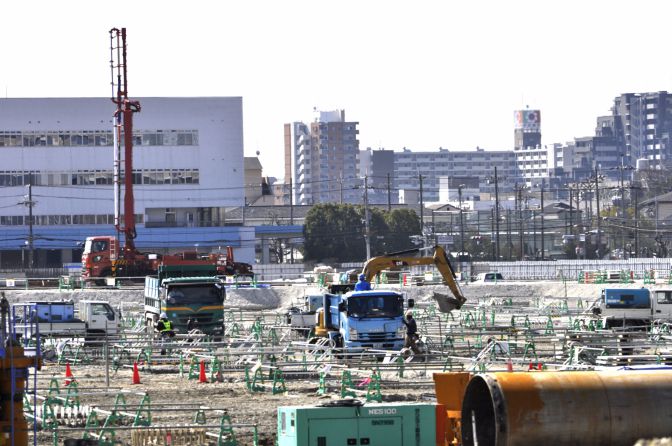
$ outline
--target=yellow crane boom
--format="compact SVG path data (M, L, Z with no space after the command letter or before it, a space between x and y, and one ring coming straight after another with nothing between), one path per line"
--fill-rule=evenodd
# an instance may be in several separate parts
M455 279L455 274L444 249L439 246L435 246L433 256L429 257L421 257L407 256L403 254L392 254L374 257L367 261L363 268L362 272L365 276L367 281L371 282L374 277L383 270L416 265L435 265L441 274L444 281L451 291L454 297L439 293L434 293L434 297L441 312L448 313L455 309L459 309L466 301L458 282Z

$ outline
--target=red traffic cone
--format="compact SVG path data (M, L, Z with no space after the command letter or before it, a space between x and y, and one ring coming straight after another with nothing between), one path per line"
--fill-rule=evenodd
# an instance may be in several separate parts
M540 361L537 366L537 370L541 370L539 371L543 370L543 365Z
M224 379L221 371L218 371L216 377L216 381L222 383L220 382L224 382Z
M507 362L507 372L513 372L513 367L511 359L510 358Z
M530 371L534 370L534 366L532 362L530 361L528 368L528 371Z
M141 384L138 368L138 366L136 361L134 361L133 366L133 371L132 384Z
M206 383L208 382L206 377L205 366L205 361L201 359L200 364L199 383Z
M65 386L68 386L72 381L73 383L74 379L69 362L66 363L65 374Z

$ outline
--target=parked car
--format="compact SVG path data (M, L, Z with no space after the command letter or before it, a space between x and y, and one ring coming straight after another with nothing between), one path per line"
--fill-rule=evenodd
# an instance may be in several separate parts
M479 273L476 277L475 282L492 283L496 283L500 281L504 281L505 280L502 274L498 272L488 272L486 273Z

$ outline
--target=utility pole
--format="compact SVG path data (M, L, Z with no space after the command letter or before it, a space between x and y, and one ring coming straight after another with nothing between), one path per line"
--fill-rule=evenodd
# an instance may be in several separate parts
M600 202L599 179L600 181L597 165L595 168L595 191L596 199L597 235L597 246L596 255L598 261L601 257L601 231Z
M423 178L421 174L419 174L419 182L420 204L420 209L421 227L421 231L423 238L423 247L425 246L424 243L424 209L423 188Z
M634 202L635 224L635 257L640 257L639 250L639 220L638 203L639 187L634 188L634 198L635 204ZM633 190L631 187L631 193Z
M510 262L512 259L512 246L511 217L511 212L510 208L507 208L506 212L507 224L507 258Z
M289 191L290 211L290 225L294 225L293 212L293 181L291 177L289 180Z
M500 216L499 211L499 202L498 187L498 183L497 166L495 166L494 169L495 193L495 208L496 230L496 260L498 261L500 257L500 233L499 220Z
M391 212L391 190L390 175L391 174L387 173L387 196L388 208L388 212Z
M569 233L573 235L574 235L573 224L573 200L572 189L570 185L568 183L569 195ZM575 238L573 239L574 243L573 244L575 248L576 248L577 244L575 243L577 242Z
M342 171L339 178L340 192L340 204L343 204L343 176Z
M34 203L32 197L32 175L30 175L30 182L28 186L29 217L29 233L28 237L29 257L29 266L31 269L34 268L34 246L33 223L33 207Z
M515 186L516 198L516 207L518 215L519 223L519 259L522 261L524 258L524 230L523 223L522 200L522 195L523 187L521 184L520 188L516 182Z
M370 238L369 216L368 201L368 176L365 175L364 180L364 193L365 215L365 231L366 253L366 260L371 259Z
M494 226L495 214L494 209L491 208L491 235L494 235L495 230ZM492 242L492 251L493 261L497 261L496 244ZM491 241L492 239L494 237L491 237Z
M533 255L535 260L538 260L537 241L536 229L537 231L536 218L537 216L535 211L533 209L532 214L532 222L533 244Z
M28 236L26 242L28 246L29 253L28 262L28 267L33 269L34 265L34 242L33 227L34 223L33 216L33 208L36 203L32 200L32 173L29 173L29 184L27 185L28 191L27 195L24 196L24 200L16 204L27 206L28 208Z
M290 176L289 187L290 209L290 225L294 225L294 216L293 201L294 203L293 196L293 180ZM290 261L293 265L294 261L294 253L293 244L290 240L289 246L290 244Z
M542 178L541 189L541 260L544 260L545 256L545 230L544 223L545 225L544 216L544 196L545 180L546 179Z
M460 256L464 255L464 231L463 214L462 191L464 184L460 184L458 187L459 202L460 232Z
M625 199L624 176L624 154L621 154L620 177L621 189L621 218L620 222L621 240L621 247L623 254L623 258L626 259L625 250L625 227L626 223L625 208Z

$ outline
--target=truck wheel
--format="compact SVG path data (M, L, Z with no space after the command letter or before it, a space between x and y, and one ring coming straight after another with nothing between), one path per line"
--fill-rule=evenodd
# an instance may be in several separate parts
M342 337L338 336L339 337L335 338L333 343L332 350L335 358L339 359L343 359L344 357L344 350L343 346L344 346Z
M95 284L98 286L105 286L107 282L106 283L106 278L112 276L112 270L106 269L101 272L100 277L95 280Z

